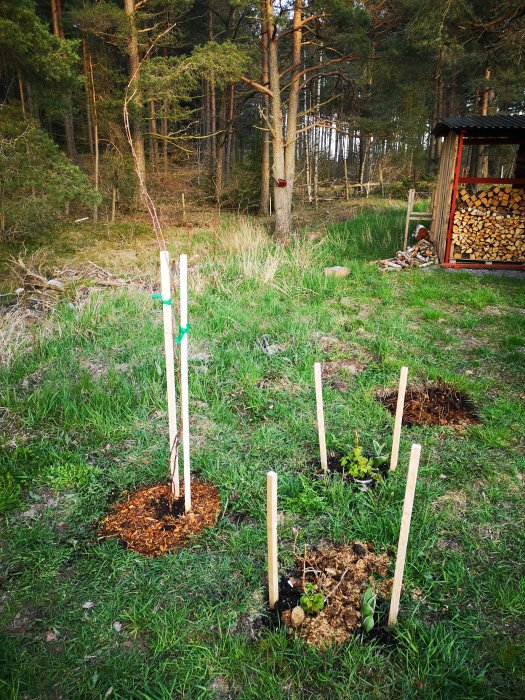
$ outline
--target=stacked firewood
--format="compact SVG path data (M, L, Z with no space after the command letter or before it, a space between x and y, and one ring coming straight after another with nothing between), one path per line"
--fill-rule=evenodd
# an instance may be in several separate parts
M418 267L427 267L434 264L438 264L439 261L432 242L427 239L422 239L416 245L408 247L405 251L398 251L395 257L378 261L381 268L390 271Z
M525 262L525 193L523 189L510 186L495 186L488 190L482 190L472 194L463 188L459 193L453 224L451 258L458 259L492 261Z

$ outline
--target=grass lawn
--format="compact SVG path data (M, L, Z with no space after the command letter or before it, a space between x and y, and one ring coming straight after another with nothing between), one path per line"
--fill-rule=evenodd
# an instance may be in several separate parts
M95 290L77 297L74 285L55 311L7 339L6 358L0 369L0 506L2 510L0 589L0 698L284 699L357 698L523 698L525 685L525 402L525 280L429 270L382 274L368 260L395 252L402 232L403 211L361 212L350 222L329 225L325 236L276 251L256 228L245 222L237 239L224 232L218 243L201 233L192 244L191 336L190 397L193 472L219 487L224 508L216 527L199 537L189 549L150 560L96 536L98 524L119 494L166 478L167 432L161 307L141 288ZM288 637L285 630L252 630L265 607L265 472L273 468L279 474L280 556L283 569L292 562L293 529L299 528L298 545L361 539L395 554L410 445L420 441L422 450L399 622L391 645L357 639L323 653ZM362 494L335 477L324 482L313 474L317 451L313 362L353 358L366 366L342 392L325 385L325 413L329 446L351 446L357 429L363 443L389 442L394 420L373 397L379 388L395 387L401 365L409 365L411 380L443 378L470 394L479 412L481 424L465 427L417 427L403 429L399 471L376 489ZM353 273L345 279L324 278L323 266L347 263ZM144 232L134 233L151 271L157 256ZM172 231L170 248L176 255L189 245ZM260 347L263 335L280 350L269 357ZM76 251L62 254L74 264Z

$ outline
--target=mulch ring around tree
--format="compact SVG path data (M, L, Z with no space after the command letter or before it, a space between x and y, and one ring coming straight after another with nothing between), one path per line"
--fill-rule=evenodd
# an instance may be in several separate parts
M409 386L406 391L403 418L403 425L410 426L425 424L432 426L473 424L481 422L472 401L466 394L443 382L437 382L416 386ZM398 390L379 392L376 396L377 400L394 416L396 412Z
M363 595L372 584L379 599L389 599L393 580L386 578L390 563L389 557L385 553L376 555L370 543L351 543L343 545L326 544L306 552L306 557L296 556L297 569L290 577L281 577L277 607L281 623L287 627L290 634L301 638L307 643L324 651L331 643L342 644L361 629L361 606ZM319 612L307 615L299 603L307 584L314 584L316 593L321 593L324 598L324 608Z
M171 486L167 484L159 484L142 488L128 495L125 499L116 503L103 521L100 528L100 537L117 537L128 548L141 554L152 557L159 557L170 551L175 551L187 545L194 536L205 528L214 526L221 508L219 493L216 487L207 483L192 481L192 510L186 514L184 510L184 490L181 482L181 497L171 502Z

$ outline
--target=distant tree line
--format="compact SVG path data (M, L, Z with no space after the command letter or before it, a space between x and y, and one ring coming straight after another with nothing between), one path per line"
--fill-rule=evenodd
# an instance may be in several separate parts
M184 166L193 165L210 200L221 205L236 203L276 215L276 235L284 240L290 233L293 192L314 203L327 182L365 185L370 182L415 181L433 175L440 157L440 143L429 134L438 117L465 114L519 114L525 109L523 50L525 43L525 3L508 0L398 0L291 0L247 2L243 0L0 0L0 228L5 236L30 231L38 207L46 200L47 221L83 202L97 219L100 206L114 219L116 210L134 207L136 169L151 187L159 187ZM134 161L124 128L123 105L127 94ZM53 162L55 177L45 178Z

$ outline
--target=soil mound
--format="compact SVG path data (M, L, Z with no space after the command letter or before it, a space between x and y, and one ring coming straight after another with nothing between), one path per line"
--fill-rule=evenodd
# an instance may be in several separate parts
M445 383L439 382L420 386L409 386L406 391L403 419L403 425L410 426L425 424L431 426L454 425L461 425L479 423L479 419L472 401L468 396ZM387 392L382 392L377 395L377 399L391 414L395 416L398 394L398 390Z

